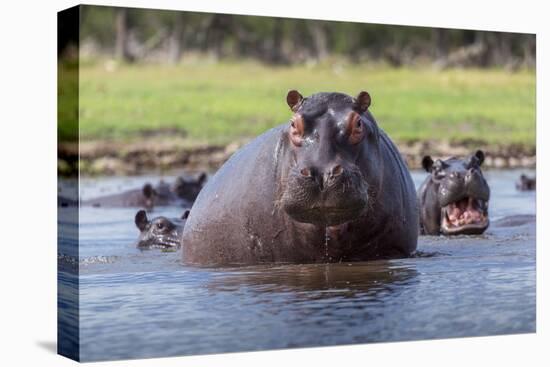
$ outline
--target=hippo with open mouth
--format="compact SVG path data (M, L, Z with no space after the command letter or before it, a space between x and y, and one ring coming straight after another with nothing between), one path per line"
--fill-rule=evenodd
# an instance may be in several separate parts
M473 155L463 159L454 157L444 160L439 159L435 161L429 156L425 156L422 161L422 165L426 171L430 173L418 190L418 196L420 207L420 229L422 234L436 235L481 234L489 227L488 205L490 194L490 190L481 170L481 166L484 160L484 153L478 149Z
M186 210L180 218L171 219L161 216L148 220L145 210L139 210L136 214L135 219L135 223L140 232L137 243L137 247L143 249L159 248L164 249L172 248L177 250L180 246L180 241L184 226L190 211Z
M395 146L382 130L368 110L372 99L367 92L361 92L355 98L342 93L317 93L305 98L297 90L291 90L285 98L293 114L289 121L264 133L234 154L207 183L197 198L183 232L182 241L183 262L202 265L217 264L288 262L297 263L359 261L378 258L406 257L416 249L418 233L418 208L414 184L406 166Z

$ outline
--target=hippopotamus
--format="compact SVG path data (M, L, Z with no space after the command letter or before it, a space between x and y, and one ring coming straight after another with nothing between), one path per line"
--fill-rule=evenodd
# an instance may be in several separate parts
M177 177L175 182L172 187L172 191L177 197L187 201L187 202L192 203L196 198L206 182L207 178L207 174L203 172L196 177L187 177L181 176Z
M481 168L485 156L482 150L478 150L472 155L462 159L454 156L444 160L439 159L435 161L429 156L425 156L422 161L422 166L429 174L418 190L418 197L420 209L420 230L422 234L435 235L482 234L489 225L488 206L490 195L490 188L482 173Z
M198 177L192 177L188 178L182 177L178 177L172 186L162 180L155 187L149 183L144 184L141 189L134 189L119 193L100 197L83 201L83 205L90 205L96 207L141 207L149 210L156 206L178 205L184 207L191 206L206 181L207 177L205 173L201 173Z
M522 173L519 179L516 183L516 189L520 191L531 191L536 190L536 177L529 177Z
M414 185L406 165L394 144L379 126L369 110L371 98L368 92L360 92L355 98L343 93L327 92L317 93L305 98L296 89L287 93L286 101L292 112L289 121L262 134L236 152L207 183L196 199L182 235L182 262L201 266L213 264L247 264L281 262L301 263L359 261L380 258L406 257L416 250L418 233L418 208Z
M135 223L140 232L137 243L137 247L142 249L159 248L165 249L168 248L179 248L181 235L190 211L186 209L181 217L170 219L163 216L159 216L149 220L145 211L146 210L139 210L136 214L135 219Z
M149 183L144 184L141 189L134 189L115 194L107 195L82 201L82 204L86 206L103 207L142 207L147 209L151 209L156 205L161 205L175 199L165 182L161 181L159 185L155 188Z
M78 207L78 203L79 203L77 199L75 199L64 196L58 194L58 207Z

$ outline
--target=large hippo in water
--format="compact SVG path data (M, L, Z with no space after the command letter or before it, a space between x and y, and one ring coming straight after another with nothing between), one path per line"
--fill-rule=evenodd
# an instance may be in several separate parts
M480 234L484 232L489 225L488 206L490 195L490 190L481 170L481 166L484 160L484 153L479 150L472 155L463 159L452 157L445 160L438 159L434 161L430 156L425 156L422 161L422 165L429 174L418 190L418 196L420 208L420 229L423 234L435 235Z
M416 249L418 233L418 209L414 185L408 170L398 151L387 135L380 129L369 111L370 95L362 91L356 98L340 93L318 93L305 98L294 89L287 94L287 102L293 113L289 122L265 132L233 155L206 185L197 198L182 235L183 262L201 265L238 263L287 262L295 263L357 261L383 257L402 257L410 255Z

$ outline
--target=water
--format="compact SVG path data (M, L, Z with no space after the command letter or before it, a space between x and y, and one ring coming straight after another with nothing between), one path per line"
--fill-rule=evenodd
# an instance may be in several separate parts
M512 227L498 227L493 224L501 218L535 213L535 193L518 193L513 186L521 171L490 171L485 174L491 187L490 216L493 223L484 235L450 238L427 236L420 237L417 257L406 259L347 264L281 265L210 269L186 267L180 263L181 252L141 251L134 247L138 232L133 221L137 209L82 208L80 212L79 312L69 312L60 319L62 323L80 322L80 358L84 361L198 354L332 345L535 332L535 224L531 219ZM140 186L146 180L157 181L156 177L83 179L81 194L85 198ZM77 279L61 272L60 287L68 289L66 293L75 292ZM182 208L162 208L155 215L180 216ZM426 174L422 172L412 172L417 187ZM61 297L60 306L66 308L74 307L75 303ZM75 266L69 259L61 257L60 268ZM69 253L70 241L60 244L60 253ZM60 225L71 227L60 214Z

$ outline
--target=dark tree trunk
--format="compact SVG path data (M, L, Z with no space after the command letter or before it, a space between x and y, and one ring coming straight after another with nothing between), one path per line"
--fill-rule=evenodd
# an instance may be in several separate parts
M536 35L528 35L522 37L520 41L522 45L523 57L524 66L529 67L536 67Z
M272 46L270 52L270 62L274 64L281 64L285 62L285 59L282 47L283 35L283 22L282 18L276 18L275 21L273 31Z
M328 54L328 43L326 30L324 29L323 24L317 21L313 21L315 22L310 23L310 32L314 43L316 58L319 60L326 58Z
M435 59L435 61L439 61L447 57L448 51L448 47L449 39L447 30L440 28L433 28L432 31L433 56Z
M221 59L224 55L223 56L224 50L224 42L225 38L232 34L232 15L214 14L211 19L209 27L207 30L206 41L206 47L212 52L216 59Z
M184 31L184 17L183 13L179 12L175 16L173 27L168 40L169 44L169 61L174 64L177 64L180 60L182 56L182 47Z
M132 58L129 52L128 47L128 9L124 8L116 8L115 23L116 39L115 50L115 57L120 60L127 61L132 61Z

